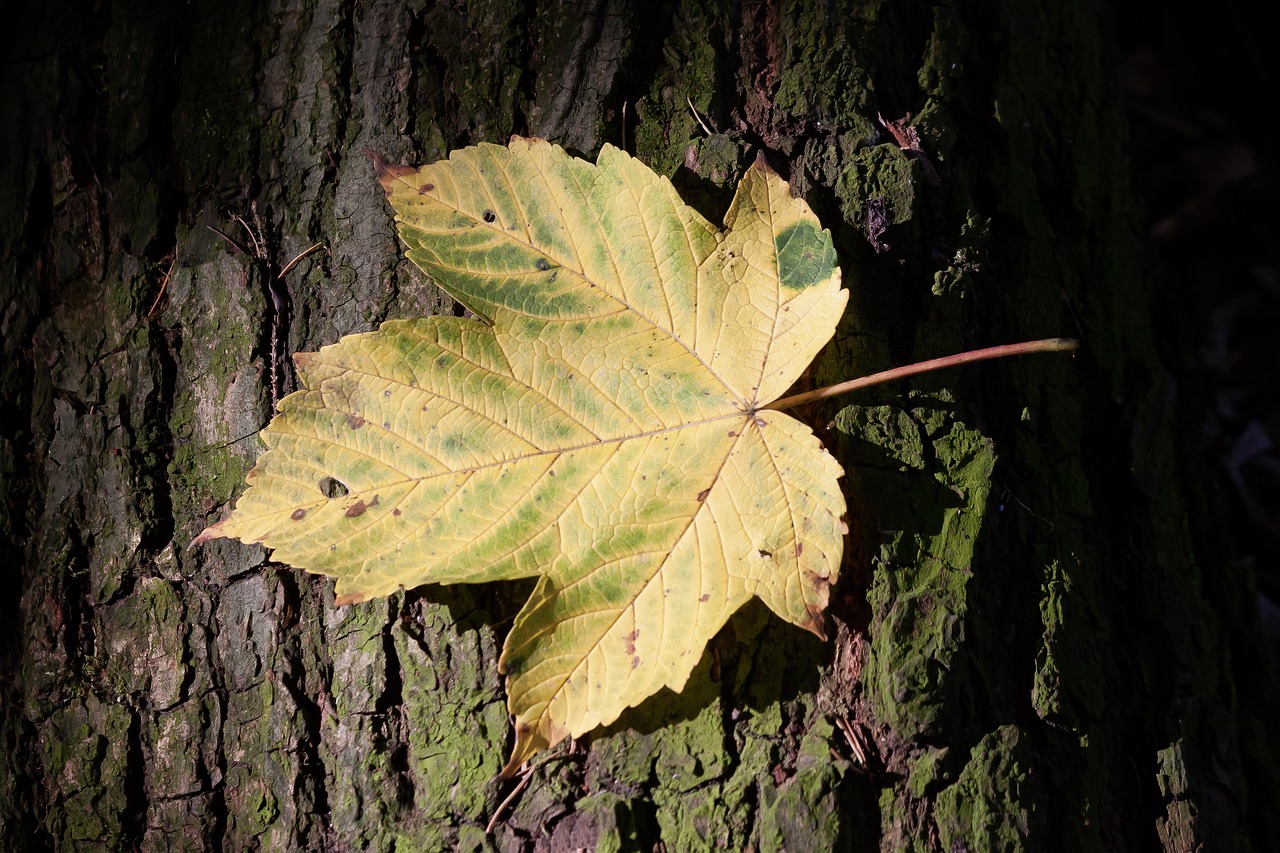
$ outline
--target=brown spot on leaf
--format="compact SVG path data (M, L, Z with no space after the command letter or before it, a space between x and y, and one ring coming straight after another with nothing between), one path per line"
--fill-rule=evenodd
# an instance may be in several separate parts
M431 192L435 188L433 183L425 183L418 187L418 194L425 194Z
M803 546L802 542L797 541L795 548L795 555L798 559L801 555L803 550Z
M402 511L398 508L394 508L392 511L393 516L398 516L402 515Z
M358 429L366 423L365 419L359 416L352 414L348 414L346 418L349 428L353 429Z
M345 517L352 518L361 516L370 506L362 499L353 504L344 513Z
M624 636L625 646L625 653L629 655L635 655L635 642L638 637L640 632L639 628L637 628Z
M305 517L306 513L306 509L302 508L296 508L291 514L291 519L295 521L300 521Z
M635 669L639 666L640 662L640 656L633 656L631 663L631 668Z
M699 597L699 602L705 603L711 599L709 593L705 593Z
M701 502L705 501L711 490L711 486L699 492L697 496L697 501Z

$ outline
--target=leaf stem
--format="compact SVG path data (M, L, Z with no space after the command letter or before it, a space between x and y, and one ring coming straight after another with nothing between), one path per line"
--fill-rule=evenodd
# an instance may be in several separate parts
M867 376L779 399L763 407L765 409L782 410L813 401L840 395L864 388L919 374L978 361L1032 353L1069 351L1078 348L1078 341L1064 338L1053 338L974 350L891 369Z

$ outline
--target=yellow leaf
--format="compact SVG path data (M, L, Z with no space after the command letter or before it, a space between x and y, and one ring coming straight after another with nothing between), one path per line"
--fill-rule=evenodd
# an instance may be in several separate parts
M820 636L829 583L835 582L845 531L840 468L805 424L763 407L784 393L830 337L846 303L829 234L761 159L745 173L721 232L680 201L671 184L620 150L606 146L593 166L540 139L514 139L508 147L481 144L421 169L377 165L411 259L480 319L441 317L399 321L296 358L303 389L285 398L262 436L266 446L233 513L197 538L232 537L273 547L275 560L337 578L338 602L348 604L416 585L541 577L507 638L501 661L518 736L506 775L537 750L603 725L664 686L680 691L708 641L740 606L756 595L781 617Z

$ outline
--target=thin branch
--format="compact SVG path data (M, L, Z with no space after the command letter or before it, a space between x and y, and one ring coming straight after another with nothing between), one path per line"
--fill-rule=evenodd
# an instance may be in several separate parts
M705 133L709 136L715 135L703 119L690 98L686 95L686 100L689 108L694 117Z
M889 370L780 399L761 408L776 410L782 410L813 401L840 395L864 388L919 374L979 361L1011 356L1043 352L1057 352L1075 350L1078 346L1078 341L1072 339L1055 338L997 346L930 360Z
M507 808L529 784L532 779L535 767L527 767L516 785L499 805L486 825L485 834L491 834L498 823L501 816Z
M253 230L241 216L235 214L234 218L240 223L252 242L254 249L254 256L261 260L266 258L266 254L258 237ZM254 211L256 219L256 206Z
M166 271L161 278L159 290L152 304L144 318L148 321L152 319L166 292L168 283L176 264L176 251Z
M323 246L323 242L318 242L301 252L285 265L278 275L277 280L281 279L305 257Z
M211 225L206 224L206 228L222 238L234 249L239 253L243 255L249 255L248 250L237 241L219 229Z
M536 771L556 759L565 757L563 750L558 750L544 756L541 760L535 763L526 762L516 785L497 807L487 824L485 830L486 835L491 834L504 812L530 783Z

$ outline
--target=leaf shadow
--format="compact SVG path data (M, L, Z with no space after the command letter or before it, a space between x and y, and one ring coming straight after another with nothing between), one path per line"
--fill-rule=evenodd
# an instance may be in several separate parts
M836 418L832 437L833 451L844 466L851 490L857 494L850 501L851 511L862 514L860 528L874 530L882 540L888 536L901 536L903 540L919 543L941 533L947 513L966 505L964 497L935 476L938 464L932 442L939 430L930 428L922 419L940 419L949 422L954 413L952 405L934 400L917 400L910 411L895 405L873 406L847 406ZM918 549L897 552L903 562L917 562L927 556Z
M733 743L732 731L739 722L770 711L773 706L794 701L800 694L816 690L829 653L818 638L781 620L756 598L735 613L707 646L682 690L662 689L634 707L627 709L615 722L592 733L591 741L637 736L646 739L680 724L692 724L718 703L719 715L718 727L723 744ZM675 749L684 749L684 738L677 736Z
M536 578L520 580L477 584L426 584L405 591L405 609L409 611L416 602L445 607L452 621L459 631L489 628L494 632L499 649L517 614L534 590Z

